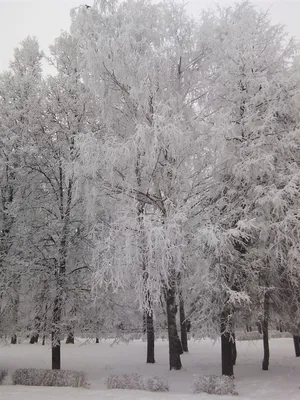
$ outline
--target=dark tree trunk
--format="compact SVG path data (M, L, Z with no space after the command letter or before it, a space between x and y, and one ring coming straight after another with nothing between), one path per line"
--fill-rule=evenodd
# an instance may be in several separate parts
M61 369L61 345L60 341L61 329L60 327L63 307L64 290L65 280L66 264L68 249L69 229L71 210L73 183L72 179L69 179L66 192L65 191L64 174L61 159L59 159L59 202L60 216L63 223L61 234L59 253L57 262L55 266L55 272L57 281L56 284L56 297L54 302L53 315L53 326L51 334L52 358L52 369ZM73 151L74 141L74 136L71 140L71 151ZM66 199L66 205L64 205ZM64 201L65 194L66 196Z
M261 322L257 322L256 324L258 329L259 334L260 334L264 333L262 331L262 323Z
M39 342L38 341L39 335L37 334L33 335L32 335L30 339L30 344L34 344Z
M227 332L227 321L228 313L224 311L221 316L221 348L222 370L222 375L233 376L233 365L232 346L232 342L230 336L230 332Z
M144 336L147 332L147 311L144 311L143 314L143 334Z
M191 322L188 318L186 321L186 325L187 333L190 333L191 327Z
M69 332L69 333L66 340L66 344L74 344L74 334L73 332Z
M99 338L96 338L96 344L99 344Z
M293 335L293 340L294 344L295 354L296 357L300 357L300 337L296 335Z
M232 362L233 366L236 365L237 355L237 351L236 342L235 333L232 333Z
M52 369L55 370L60 370L61 368L61 349L60 340L56 337L55 333L52 333L52 338L51 336L52 342Z
M147 325L147 363L155 363L154 351L155 345L154 325L153 316L153 312L148 312L147 315L147 321L146 319Z
M179 295L179 315L180 319L181 339L181 343L183 352L188 352L188 346L187 327L187 323L185 315L184 303L181 286L181 277L180 273L178 273L178 277Z
M175 271L173 271L173 275L169 279L169 288L165 288L165 293L167 309L168 336L169 342L169 361L170 369L180 370L182 366L180 356L183 353L180 340L178 334L176 322L177 305L176 304L176 288Z
M11 344L17 344L17 336L15 335L14 334L11 338Z
M263 340L264 356L262 364L262 370L263 370L267 371L269 366L269 358L270 358L268 330L269 320L269 310L270 306L269 301L270 300L268 292L265 292L264 299L264 315L262 325Z
M140 237L140 242L142 258L141 268L143 276L143 283L145 292L143 318L143 334L147 334L147 352L146 363L155 363L155 338L154 331L153 312L152 305L151 294L148 288L148 278L147 265L148 259L145 251L146 247L146 238L144 222L144 205L139 203L138 210L138 221L139 223L141 236ZM141 176L138 162L136 171L138 184L141 185Z
M52 358L52 369L61 369L61 352L60 333L59 324L61 320L61 297L58 293L54 303L53 318L53 329L51 335Z
M42 345L45 345L45 336L44 334L42 341Z
M184 303L183 299L181 299L179 308L180 310L180 319L181 335L181 339L182 349L184 352L188 352L188 342L187 329L187 325L185 316Z

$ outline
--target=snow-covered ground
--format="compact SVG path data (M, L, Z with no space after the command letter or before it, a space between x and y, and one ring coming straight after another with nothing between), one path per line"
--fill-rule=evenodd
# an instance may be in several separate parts
M62 367L66 369L81 370L86 372L90 383L90 389L28 387L9 385L8 379L0 388L0 400L125 400L135 399L144 400L194 400L216 400L233 398L228 396L200 395L192 395L192 385L195 375L220 374L220 343L207 340L189 343L190 353L182 356L183 369L179 371L168 371L168 349L167 342L159 340L156 344L156 364L152 365L145 364L145 343L141 341L135 341L128 344L118 344L111 346L112 342L106 341L99 344L83 344L79 342L74 345L63 345L62 354ZM300 359L295 358L292 339L272 339L270 344L271 350L270 371L261 371L262 347L261 341L246 341L238 342L238 360L235 369L236 385L240 400L300 400ZM14 346L0 347L0 369L12 370L16 368L50 368L50 350L49 346L22 344ZM113 373L124 373L138 372L144 375L157 375L165 377L169 381L170 393L154 393L138 391L106 390L105 385L106 377Z

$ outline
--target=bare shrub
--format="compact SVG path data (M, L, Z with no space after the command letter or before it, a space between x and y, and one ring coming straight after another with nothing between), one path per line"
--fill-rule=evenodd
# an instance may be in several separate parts
M7 374L7 371L5 370L0 370L0 385L1 385L3 381Z
M144 378L144 384L145 390L151 391L154 392L165 392L169 391L169 387L168 382L157 376L150 376L152 377L148 377Z
M131 373L133 374L113 375L109 376L107 380L107 388L110 389L118 389L139 390L143 390L143 379L141 375L137 373Z
M85 374L83 372L60 370L53 370L31 369L18 369L13 372L12 381L14 385L41 386L73 387L88 387L87 382Z
M224 375L219 377L214 375L212 376L200 376L194 381L193 386L193 392L197 394L204 392L209 394L226 395L237 395L233 378Z
M133 374L113 375L109 376L107 380L107 389L116 389L139 390L144 390L156 392L165 392L169 390L168 383L161 378L156 376L147 377L143 377L137 373L131 373Z

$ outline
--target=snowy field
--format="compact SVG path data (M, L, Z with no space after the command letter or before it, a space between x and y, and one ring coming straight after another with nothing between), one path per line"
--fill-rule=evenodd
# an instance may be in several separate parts
M87 344L63 345L62 354L62 365L64 369L82 370L86 372L90 383L90 389L28 387L10 385L9 377L0 388L0 400L121 400L139 399L144 400L165 400L170 399L187 400L198 399L203 400L230 399L235 397L209 395L205 394L193 395L191 387L196 374L220 374L220 342L214 344L209 340L198 342L190 343L190 353L182 356L183 369L179 371L168 371L168 346L166 341L156 341L156 364L148 365L144 364L146 345L141 341L135 341L128 344L118 344L111 346L112 342L106 341L99 344ZM246 341L238 342L238 357L235 373L237 390L239 394L237 398L245 400L251 399L260 400L300 400L300 359L295 358L292 339L272 339L270 343L271 349L270 371L261 371L262 347L261 341ZM0 369L6 369L10 371L16 368L50 368L50 350L49 346L22 344L14 346L0 347ZM107 390L105 386L106 377L113 373L128 373L138 372L144 375L158 375L167 379L170 387L170 393L155 393L139 391Z

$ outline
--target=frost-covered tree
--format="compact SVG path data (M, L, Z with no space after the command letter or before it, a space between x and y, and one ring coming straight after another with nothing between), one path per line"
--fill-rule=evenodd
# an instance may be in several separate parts
M1 307L0 330L5 335L12 334L12 343L16 343L16 333L22 329L19 323L19 316L20 294L24 290L23 282L28 272L28 264L24 258L24 238L26 234L26 225L24 221L26 210L25 204L29 185L27 173L23 166L23 157L27 147L28 139L36 130L40 112L41 60L42 56L36 39L27 37L15 51L13 60L10 65L10 69L1 75L0 82L0 193L1 200L0 205L0 291Z
M84 222L84 215L81 194L77 187L74 168L78 153L75 142L78 135L84 132L92 116L90 96L82 81L77 55L78 44L69 34L62 34L51 48L52 60L57 69L57 76L46 78L42 87L43 95L42 110L37 131L28 138L28 149L24 157L24 168L27 169L31 184L31 191L28 196L28 207L30 211L30 218L27 222L27 235L28 251L25 258L30 259L32 278L29 283L31 288L30 296L27 300L35 317L33 319L39 321L39 329L45 334L52 334L52 368L56 369L60 368L60 338L62 334L72 333L81 305L90 286L88 278L88 230Z
M229 375L233 375L230 340L236 312L253 304L253 313L259 300L264 314L265 356L263 368L267 369L268 362L267 335L270 296L274 299L274 287L280 290L281 270L287 271L287 260L283 258L282 247L286 247L285 238L287 234L286 217L294 207L287 207L283 192L294 197L294 177L290 171L296 164L293 156L284 151L285 146L289 146L289 153L295 145L294 130L297 125L295 109L295 94L298 89L298 82L291 64L296 48L293 41L287 41L284 29L280 26L272 26L267 14L257 11L248 1L231 8L225 9L213 17L206 17L206 24L212 23L211 74L209 85L209 100L211 107L211 147L215 153L215 164L208 173L209 191L203 195L203 209L200 232L201 238L209 264L206 283L203 287L203 294L210 290L210 298L198 311L203 319L207 309L212 310L207 314L217 331L221 325L222 343L222 372ZM277 207L282 213L279 221Z
M82 59L86 66L86 81L93 88L105 126L105 132L101 138L89 137L83 144L86 165L90 170L90 176L96 177L93 184L97 189L94 196L101 196L111 203L110 219L104 223L100 220L97 229L109 232L105 240L105 233L100 235L95 247L96 279L101 286L105 283L114 285L117 290L135 278L137 300L151 322L154 305L160 303L162 293L166 303L170 349L170 368L181 369L180 355L181 349L176 322L177 306L176 302L178 274L184 267L183 256L187 241L186 222L189 217L189 209L195 190L196 165L200 164L202 153L200 135L193 121L195 116L194 97L197 90L191 84L197 72L193 61L195 51L193 37L196 26L187 16L183 8L164 4L153 5L143 1L134 2L130 1L104 11L97 7L81 10L74 17L71 33L80 37Z

